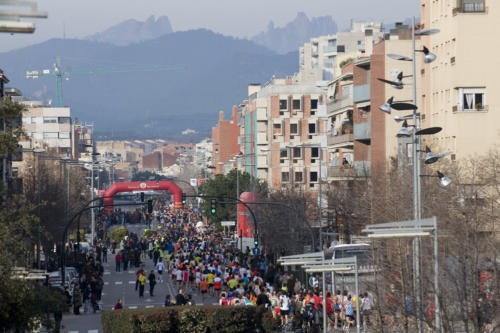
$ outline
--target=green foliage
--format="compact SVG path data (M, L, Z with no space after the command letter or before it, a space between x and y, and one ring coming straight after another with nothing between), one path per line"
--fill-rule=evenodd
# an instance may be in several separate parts
M84 229L80 229L79 231L80 235L80 241L84 241L85 239L85 231ZM71 236L71 240L73 241L77 241L77 230L74 230Z
M216 332L223 333L253 332L257 329L264 332L270 332L278 327L272 319L272 314L264 309L252 306L242 307L224 306L184 306L182 307L175 307L110 311L107 311L102 314L102 319L103 330L105 333L126 332L149 333L158 332L171 333L169 332L194 333Z
M116 243L120 243L128 233L128 229L124 227L120 227L108 234L109 238L116 241Z
M141 172L138 172L134 174L131 181L135 182L136 181L151 181L164 180L168 180L168 178L162 175L159 175L153 172L145 171Z
M5 131L0 132L0 157L4 157L11 153L19 151L18 140L24 136L24 133L21 126L18 126L22 115L22 111L26 108L23 105L15 102L5 101L0 101L0 119L3 119L5 121L6 127Z
M158 231L157 230L149 229L145 229L145 230L142 236L144 238L149 238L149 237L157 235Z
M235 221L236 217L235 199L237 198L237 183L239 183L239 191L238 196L245 191L252 191L256 193L258 197L265 197L267 194L267 183L263 182L251 177L248 173L238 171L238 178L237 175L237 171L233 169L226 175L217 175L213 178L208 180L199 187L199 194L217 199L217 207L216 212L213 216L211 213L211 200L209 199L204 200L201 205L201 210L212 222L216 222L232 220ZM221 202L235 202L235 204L221 204Z

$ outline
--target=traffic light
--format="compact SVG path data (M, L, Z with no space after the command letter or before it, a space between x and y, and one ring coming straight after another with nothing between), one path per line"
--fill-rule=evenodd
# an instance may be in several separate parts
M216 207L217 203L216 199L211 199L211 213L213 216L216 212Z
M150 198L147 202L148 213L151 214L153 211L153 202Z
M144 202L145 198L145 196L144 192L141 192L140 195L141 202Z
M182 193L182 204L185 205L186 203L186 194L184 193Z
M254 246L257 247L258 247L259 243L259 242L256 238L254 241Z

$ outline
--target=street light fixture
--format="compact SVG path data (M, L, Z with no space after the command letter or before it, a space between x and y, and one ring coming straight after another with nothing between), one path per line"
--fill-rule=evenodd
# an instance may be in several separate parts
M402 127L398 132L396 136L399 138L405 137L409 137L411 136L409 131L408 129L408 125L407 120L404 120Z
M388 114L391 114L391 110L394 98L395 97L390 97L387 101L387 102L383 104L383 105L379 107L380 110Z
M437 178L438 176L440 180L440 184L443 188L451 184L452 182L452 180L444 175L444 174L439 171L437 171Z
M434 154L428 146L426 146L426 151L425 149L426 155L424 161L425 164L432 164L436 162L440 159L452 154L451 152L444 153L439 155Z

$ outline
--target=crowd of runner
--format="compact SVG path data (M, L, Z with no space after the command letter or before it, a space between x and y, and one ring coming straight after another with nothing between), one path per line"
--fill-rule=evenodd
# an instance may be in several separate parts
M263 251L257 256L248 248L242 251L226 241L222 232L216 232L213 227L206 228L198 225L202 217L191 210L173 210L167 206L158 211L156 215L158 220L156 232L140 239L134 233L124 239L115 256L116 270L127 269L132 266L138 268L136 286L140 297L144 297L144 289L149 283L150 295L154 294L154 285L168 281L177 289L177 295L165 295L165 306L194 304L193 294L199 295L203 304L211 304L215 301L222 306L264 306L270 310L275 318L280 318L283 326L294 328L304 327L318 329L322 322L322 313L323 299L318 289L307 289L294 275L283 272L282 268L274 265L269 256ZM333 295L327 294L326 303L329 327L354 327L356 315L356 295L351 295L346 291L338 291ZM364 328L368 325L373 299L368 293L359 294L360 311ZM147 272L142 264L147 260L151 260L155 269ZM119 299L114 308L121 309L123 304Z

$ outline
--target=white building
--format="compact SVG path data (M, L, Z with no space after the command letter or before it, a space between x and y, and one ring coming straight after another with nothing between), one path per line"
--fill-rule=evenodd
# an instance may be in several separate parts
M44 148L62 156L71 156L72 151L71 130L72 125L71 120L71 111L69 107L50 107L44 106L39 102L28 101L30 102L22 102L27 106L27 110L23 112L22 119L23 128L28 138L20 142L23 147L27 149L36 148Z

